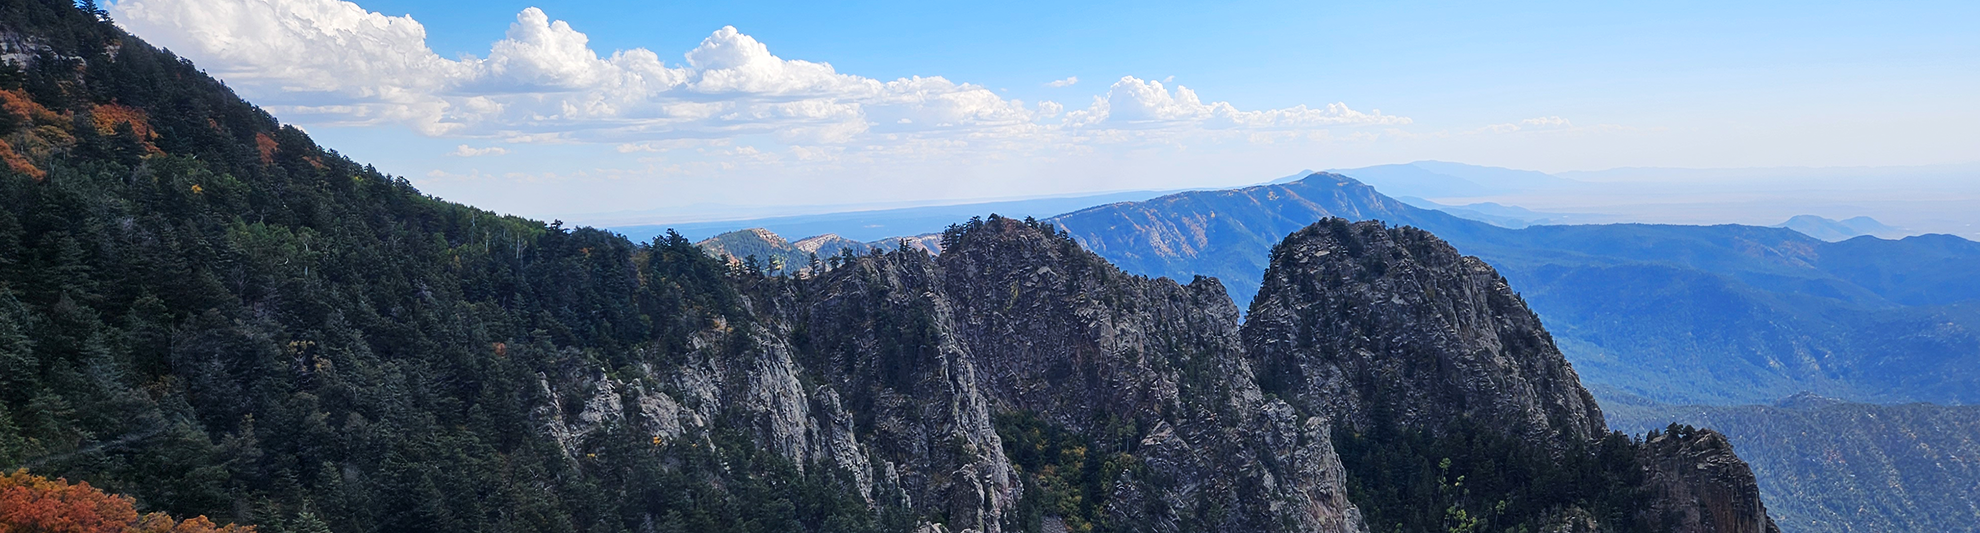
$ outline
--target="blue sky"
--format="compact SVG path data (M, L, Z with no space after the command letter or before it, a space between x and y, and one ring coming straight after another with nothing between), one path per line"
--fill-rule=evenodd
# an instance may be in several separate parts
M1916 165L1980 161L1980 5L1972 2L1535 2L1488 5L1476 2L969 3L493 2L275 0L123 0L110 9L126 29L187 56L330 147L409 178L439 196L527 216L606 221L619 217L694 218L729 212L774 212L804 206L876 204L1251 183L1299 170L1436 159L1551 171L1637 166L1709 167ZM695 66L683 53L760 43L772 58ZM657 66L613 58L616 51L649 50ZM941 84L887 84L939 76Z

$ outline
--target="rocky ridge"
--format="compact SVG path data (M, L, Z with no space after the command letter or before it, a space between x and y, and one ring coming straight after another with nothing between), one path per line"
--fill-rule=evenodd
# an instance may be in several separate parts
M821 261L840 256L861 255L877 251L888 251L904 248L940 253L939 235L924 235L883 239L870 242L860 242L833 234L824 234L791 241L764 228L749 228L728 232L705 239L696 243L711 256L740 265L752 256L758 260L759 267L778 272L807 272L820 267L812 264L814 258Z
M1059 510L1037 511L1040 486L1057 482L1014 457L1007 417L1017 414L1094 444L1080 453L1109 454L1103 490L1086 503L1086 524L1116 531L1367 531L1333 440L1337 432L1390 423L1434 432L1461 421L1497 429L1541 454L1581 454L1607 433L1600 411L1530 311L1492 269L1419 230L1329 219L1292 235L1279 248L1248 323L1243 324L1219 281L1202 277L1186 284L1125 274L1046 224L993 217L946 232L941 257L911 250L855 256L809 278L765 278L746 290L748 317L723 318L696 336L694 353L675 368L649 368L639 377L618 382L598 371L576 371L544 380L545 396L579 408L544 412L545 428L578 455L586 433L627 421L663 440L704 438L709 428L728 424L749 428L752 440L798 464L844 470L869 502L900 502L945 531L1034 531L1072 519ZM1640 449L1646 489L1658 495L1637 524L1674 516L1680 531L1747 531L1728 524L1770 525L1745 467L1727 448L1696 439L1671 447L1664 440ZM1612 532L1630 529L1576 508L1549 520ZM587 401L562 401L560 391L590 391Z
M1414 228L1387 228L1378 222L1354 223L1331 217L1292 234L1272 251L1272 261L1244 329L1251 356L1266 374L1267 388L1309 409L1332 414L1354 429L1367 429L1376 417L1392 418L1399 425L1437 431L1447 422L1467 417L1497 428L1525 428L1519 437L1557 449L1575 442L1589 442L1607 433L1600 410L1534 314L1496 271L1475 257L1464 256L1435 236Z
M698 335L697 349L677 368L651 368L629 381L606 378L601 370L576 370L544 382L545 397L581 408L542 410L545 429L577 455L584 454L584 434L625 422L644 428L658 440L695 439L721 419L750 428L753 440L799 464L821 464L849 471L869 501L902 501L950 531L1024 531L1018 507L1039 472L1022 472L1005 453L996 415L1023 412L1054 428L1081 435L1114 434L1123 467L1112 474L1094 521L1119 531L1362 531L1325 423L1261 395L1239 342L1237 312L1216 280L1201 279L1188 285L1124 274L1056 232L996 217L951 233L939 258L915 251L862 255L814 278L765 282L750 300L751 318L729 319ZM558 391L591 391L583 401L564 401ZM750 348L726 355L720 347L740 344Z
M1485 463L1471 475L1535 475L1540 480L1511 482L1497 512L1503 514L1507 500L1555 499L1529 517L1486 515L1470 519L1463 496L1452 500L1457 520L1506 520L1566 531L1652 530L1778 532L1764 508L1751 471L1718 434L1702 430L1655 434L1640 443L1609 432L1601 411L1532 311L1493 268L1420 229L1328 218L1291 234L1276 247L1242 334L1266 389L1307 411L1322 413L1359 440L1368 435L1391 435L1376 446L1468 442L1468 451L1503 446L1500 469ZM1525 487L1550 479L1583 479L1574 494L1554 494ZM1450 476L1451 457L1445 456L1437 467ZM1496 490L1489 478L1475 489ZM1634 457L1615 451L1634 447ZM1394 435L1429 435L1415 440Z

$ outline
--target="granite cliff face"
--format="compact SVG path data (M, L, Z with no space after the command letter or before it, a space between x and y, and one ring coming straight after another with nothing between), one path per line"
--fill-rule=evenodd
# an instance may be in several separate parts
M1645 442L1641 452L1647 479L1646 486L1653 495L1654 504L1644 511L1646 516L1672 530L1720 533L1779 533L1779 529L1766 514L1754 476L1748 465L1734 453L1731 445L1723 435L1710 430L1673 425L1664 433L1652 432Z
M575 458L589 453L590 436L620 425L640 428L660 442L705 441L716 427L746 428L750 440L800 466L845 470L865 500L903 506L947 531L1034 531L1076 520L1114 531L1363 531L1325 420L1263 396L1242 345L1237 311L1215 279L1199 279L1189 285L1128 275L1046 226L994 217L950 231L940 257L912 251L860 255L810 278L763 278L744 288L746 316L715 319L670 365L646 367L632 378L611 378L601 369L576 369L542 379L542 426ZM1081 495L1080 501L1038 502L1063 473L1006 456L1014 416L1088 443L1077 451L1107 461L1096 479L1102 490Z
M1350 476L1377 529L1432 525L1498 528L1529 525L1559 531L1777 531L1762 504L1751 471L1716 432L1687 430L1638 441L1609 431L1599 408L1534 314L1493 268L1420 229L1329 218L1293 233L1273 250L1270 266L1241 335L1264 390L1331 422L1350 439ZM1420 514L1423 508L1447 507L1441 516ZM1433 490L1448 496L1419 496Z
M1199 279L1188 285L1125 274L1051 228L995 217L984 225L951 232L939 260L943 287L956 315L956 335L979 363L982 382L999 410L1034 413L1050 424L1091 435L1131 428L1134 468L1125 470L1104 506L1115 527L1130 531L1210 530L1231 531L1358 531L1361 524L1342 487L1342 471L1320 419L1298 416L1285 403L1263 399L1239 342L1237 312L1215 280Z
M1479 259L1465 256L1427 232L1413 228L1386 228L1379 222L1352 223L1332 217L1294 233L1275 249L1258 298L1254 299L1244 335L1269 390L1310 409L1331 414L1352 428L1366 430L1377 416L1391 419L1401 426L1437 431L1450 422L1466 417L1496 428L1514 428L1519 437L1557 450L1577 442L1590 442L1606 433L1601 411L1535 316L1501 276Z
M744 428L751 442L807 469L841 472L864 501L907 509L929 531L1036 531L1078 526L1117 531L1367 531L1351 490L1382 482L1354 478L1336 451L1336 435L1364 436L1397 428L1433 436L1484 429L1518 461L1580 465L1586 472L1621 472L1607 484L1582 484L1566 497L1478 489L1482 497L1535 503L1481 519L1499 525L1527 523L1567 530L1771 531L1750 472L1713 433L1663 435L1642 443L1608 433L1600 411L1534 316L1494 270L1420 230L1328 219L1291 235L1280 245L1246 324L1214 278L1186 284L1125 274L1049 225L993 217L946 232L940 257L912 250L843 257L813 277L759 278L739 285L742 315L715 318L679 353L629 376L576 368L541 378L543 428L574 458L590 453L591 436L622 425L638 428L660 442L703 442L720 428ZM1062 460L1072 452L1100 463L1074 500ZM1077 449L1031 449L1040 430L1077 440ZM1604 443L1626 447L1626 453L1603 455ZM1565 475L1540 467L1533 477Z

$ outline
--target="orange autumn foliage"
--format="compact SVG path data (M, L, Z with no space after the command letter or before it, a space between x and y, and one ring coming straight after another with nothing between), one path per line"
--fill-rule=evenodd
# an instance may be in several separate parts
M92 106L90 116L97 130L100 135L110 135L114 133L118 124L129 124L140 139L148 140L156 136L149 124L148 117L142 110L118 104L101 104Z
M12 120L26 124L29 129L39 126L53 126L58 129L67 125L66 117L35 102L24 90L15 89L0 92L0 112L11 116ZM37 180L43 179L46 173L34 165L26 155L17 151L11 144L4 140L0 140L0 167L29 176Z
M113 103L92 106L90 116L99 134L108 136L115 133L117 125L128 124L141 142L147 153L157 154L162 152L151 142L157 135L153 130L144 111L131 107Z
M63 114L57 113L34 101L30 95L20 88L6 91L0 91L0 112L5 112L16 116L20 119L43 125L60 125L67 122Z
M254 533L254 527L233 525L217 526L204 516L179 521L163 513L137 514L133 498L105 493L84 482L72 484L61 478L52 480L32 475L22 469L0 478L0 533Z
M255 144L263 164L272 164L274 155L279 146L275 139L266 133L256 133L255 138Z
M6 169L26 175L38 181L45 177L46 172L37 167L25 157L19 153L8 143L4 140L0 140L0 165L4 165Z

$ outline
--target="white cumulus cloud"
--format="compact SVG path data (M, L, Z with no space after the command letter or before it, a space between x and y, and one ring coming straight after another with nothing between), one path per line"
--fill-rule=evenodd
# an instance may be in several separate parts
M719 28L673 62L644 47L599 54L585 34L535 7L523 9L483 57L443 58L426 45L425 27L409 16L390 17L342 0L123 0L110 6L115 20L137 35L191 59L245 95L293 123L341 125L402 124L423 135L499 139L510 142L608 142L623 151L661 151L750 135L766 136L794 146L888 143L946 151L969 146L1014 147L1060 145L1090 132L1274 130L1409 124L1408 118L1354 110L1344 104L1243 111L1226 102L1204 102L1188 88L1124 76L1084 110L1071 110L1053 101L1032 103L1006 98L982 86L934 76L914 76L887 81L838 72L830 63L780 58L766 44L731 27ZM495 149L462 148L453 155L493 155ZM1066 88L1079 80L1070 76L1047 85Z
M1053 81L1044 84L1048 87L1059 88L1071 86L1077 84L1079 80L1077 76L1071 76L1067 78Z
M507 149L500 147L493 147L475 148L465 144L459 145L454 151L448 153L448 155L459 157L472 157L494 155L504 155L508 153Z
M1383 114L1378 110L1367 112L1353 110L1343 103L1329 104L1320 108L1310 108L1304 105L1280 109L1244 111L1227 102L1204 103L1194 91L1179 85L1172 91L1167 90L1162 82L1126 76L1113 84L1106 95L1096 97L1089 109L1072 112L1067 121L1074 126L1110 128L1167 128L1189 126L1217 129L1290 129L1334 126L1405 125L1411 122L1410 118Z
M1546 130L1561 130L1574 128L1573 124L1568 120L1558 116L1548 116L1524 119L1514 123L1505 123L1486 125L1468 133L1486 133L1503 134L1523 131Z
M1571 122L1558 116L1543 117L1531 118L1520 121L1521 125L1527 127L1538 127L1542 128L1555 127L1567 127L1572 125Z

